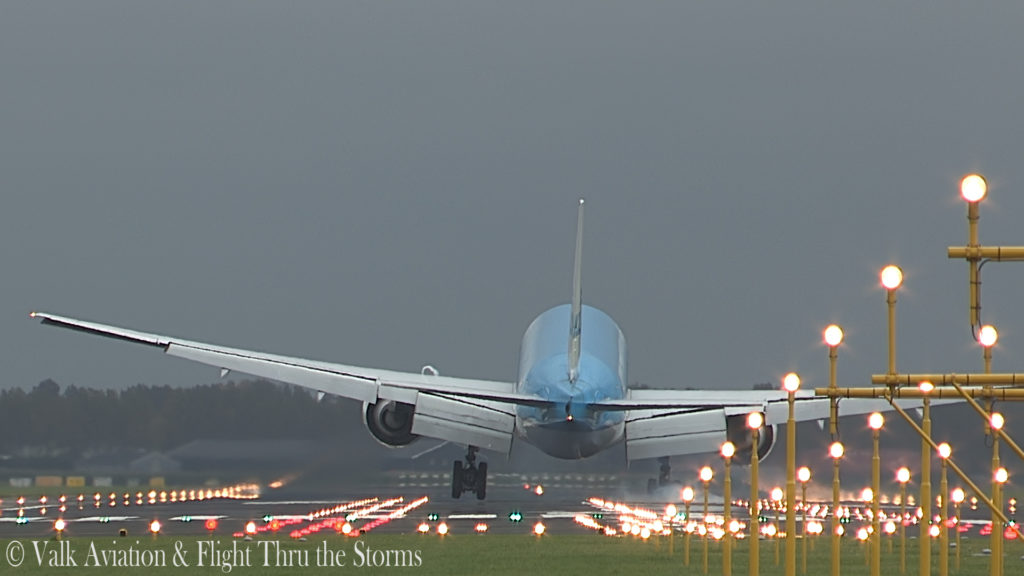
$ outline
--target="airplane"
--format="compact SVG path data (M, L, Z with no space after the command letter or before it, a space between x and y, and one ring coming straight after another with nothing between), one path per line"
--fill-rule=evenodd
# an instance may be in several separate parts
M476 462L480 448L509 455L515 438L524 441L557 459L584 459L624 441L627 460L657 459L660 465L659 481L649 480L648 489L670 482L670 457L718 451L727 439L735 444L737 462L750 461L754 449L762 460L774 446L776 426L788 418L788 393L781 390L720 390L628 389L627 384L627 348L623 332L608 314L582 303L582 246L584 200L578 206L571 301L540 313L527 328L522 338L517 382L506 382L441 376L429 365L420 373L393 371L318 361L219 346L40 312L30 313L42 323L162 349L166 354L221 368L221 378L234 371L314 390L320 400L327 393L363 402L363 423L373 438L387 447L405 446L423 436L467 446L465 461L454 460L451 482L452 498L473 492L478 500L486 499L487 462ZM822 420L829 417L829 400L805 389L795 392L795 420ZM843 416L892 409L884 399L844 399ZM756 448L745 418L754 410L765 414Z

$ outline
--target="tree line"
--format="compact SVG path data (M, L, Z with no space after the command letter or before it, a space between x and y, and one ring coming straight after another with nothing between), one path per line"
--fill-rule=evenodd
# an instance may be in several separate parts
M166 450L196 439L291 439L339 437L339 422L353 423L352 410L343 411L338 401L329 397L320 402L306 390L262 381L248 381L220 383L184 388L138 385L122 390L93 389L74 386L63 387L51 380L45 380L28 391L18 388L0 391L0 454L12 454L31 449L52 454L72 450L100 450L112 448L143 448L149 450Z

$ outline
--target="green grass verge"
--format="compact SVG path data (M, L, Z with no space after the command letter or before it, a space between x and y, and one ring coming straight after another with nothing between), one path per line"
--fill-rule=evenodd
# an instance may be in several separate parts
M369 534L357 539L334 536L299 543L286 538L237 542L238 551L249 550L248 555L231 556L233 540L225 535L214 538L222 556L210 555L209 538L190 537L66 539L78 567L50 566L51 561L63 564L58 543L52 540L0 540L0 549L7 553L0 561L0 574L70 574L84 572L111 574L158 574L193 573L259 575L315 571L396 572L439 575L466 574L564 575L703 574L703 542L691 540L689 566L684 566L684 538L656 539L646 542L631 537L607 538L595 535L550 535L540 538L527 535L450 535L442 539L434 535ZM954 568L955 550L950 550L950 575L981 576L989 573L989 557L979 555L989 540L977 538L963 541L960 571ZM145 555L158 566L144 567L86 567L82 564L101 558L104 550L123 557L131 547ZM868 575L866 548L856 541L845 541L842 548L842 575L848 576ZM830 546L827 540L818 540L808 554L807 575L830 575ZM1005 574L1024 573L1024 543L1005 542ZM775 563L775 542L760 543L760 574L767 576L783 575L783 568ZM890 548L888 542L883 543L882 573L888 576L899 575L899 540ZM732 571L736 576L749 574L749 550L746 542L738 542L733 552ZM708 574L723 574L721 545L713 542L708 548ZM907 574L918 574L918 550L916 540L908 540ZM23 561L17 569L10 566L15 557L19 548L24 551ZM933 545L932 571L938 573L939 554ZM800 543L797 544L798 574L800 563ZM334 560L333 566L323 551L328 551ZM175 565L175 559L183 560L187 566ZM40 563L36 553L45 549ZM392 567L376 566L389 561ZM784 541L778 550L784 556Z

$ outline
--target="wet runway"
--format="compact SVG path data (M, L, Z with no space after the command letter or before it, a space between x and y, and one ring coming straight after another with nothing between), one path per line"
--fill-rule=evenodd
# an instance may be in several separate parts
M0 511L0 538L40 538L54 535L54 523L59 517L65 521L64 536L116 536L124 529L129 536L148 535L154 519L160 523L160 533L166 535L192 535L243 536L250 521L260 535L272 534L281 537L300 537L327 531L370 531L392 533L416 533L424 525L433 533L442 522L452 534L484 531L498 533L529 533L539 520L556 532L585 532L589 530L573 521L574 515L595 513L593 506L584 502L588 496L577 490L551 490L539 496L531 489L493 489L484 502L471 497L453 500L447 488L396 486L379 490L361 489L347 490L335 497L263 490L258 498L231 498L185 490L181 499L176 491L173 502L164 491L153 491L113 494L87 495L79 502L77 493L65 499L61 513L59 496L50 495L45 503L39 503L39 496L27 497L19 504L16 498L5 498ZM311 531L297 536L304 528Z

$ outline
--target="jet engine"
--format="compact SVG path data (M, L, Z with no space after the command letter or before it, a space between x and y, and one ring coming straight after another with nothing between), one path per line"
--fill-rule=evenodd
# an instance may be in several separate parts
M365 425L370 434L381 444L390 447L406 446L416 440L419 436L411 432L413 422L415 407L410 404L392 401L379 401L375 403L363 402L363 408Z
M735 445L736 451L732 462L739 463L750 463L753 440L753 434L747 426L747 414L727 416L726 428L727 439ZM758 460L763 461L771 451L775 443L776 435L776 429L775 425L767 426L760 427L757 450Z

